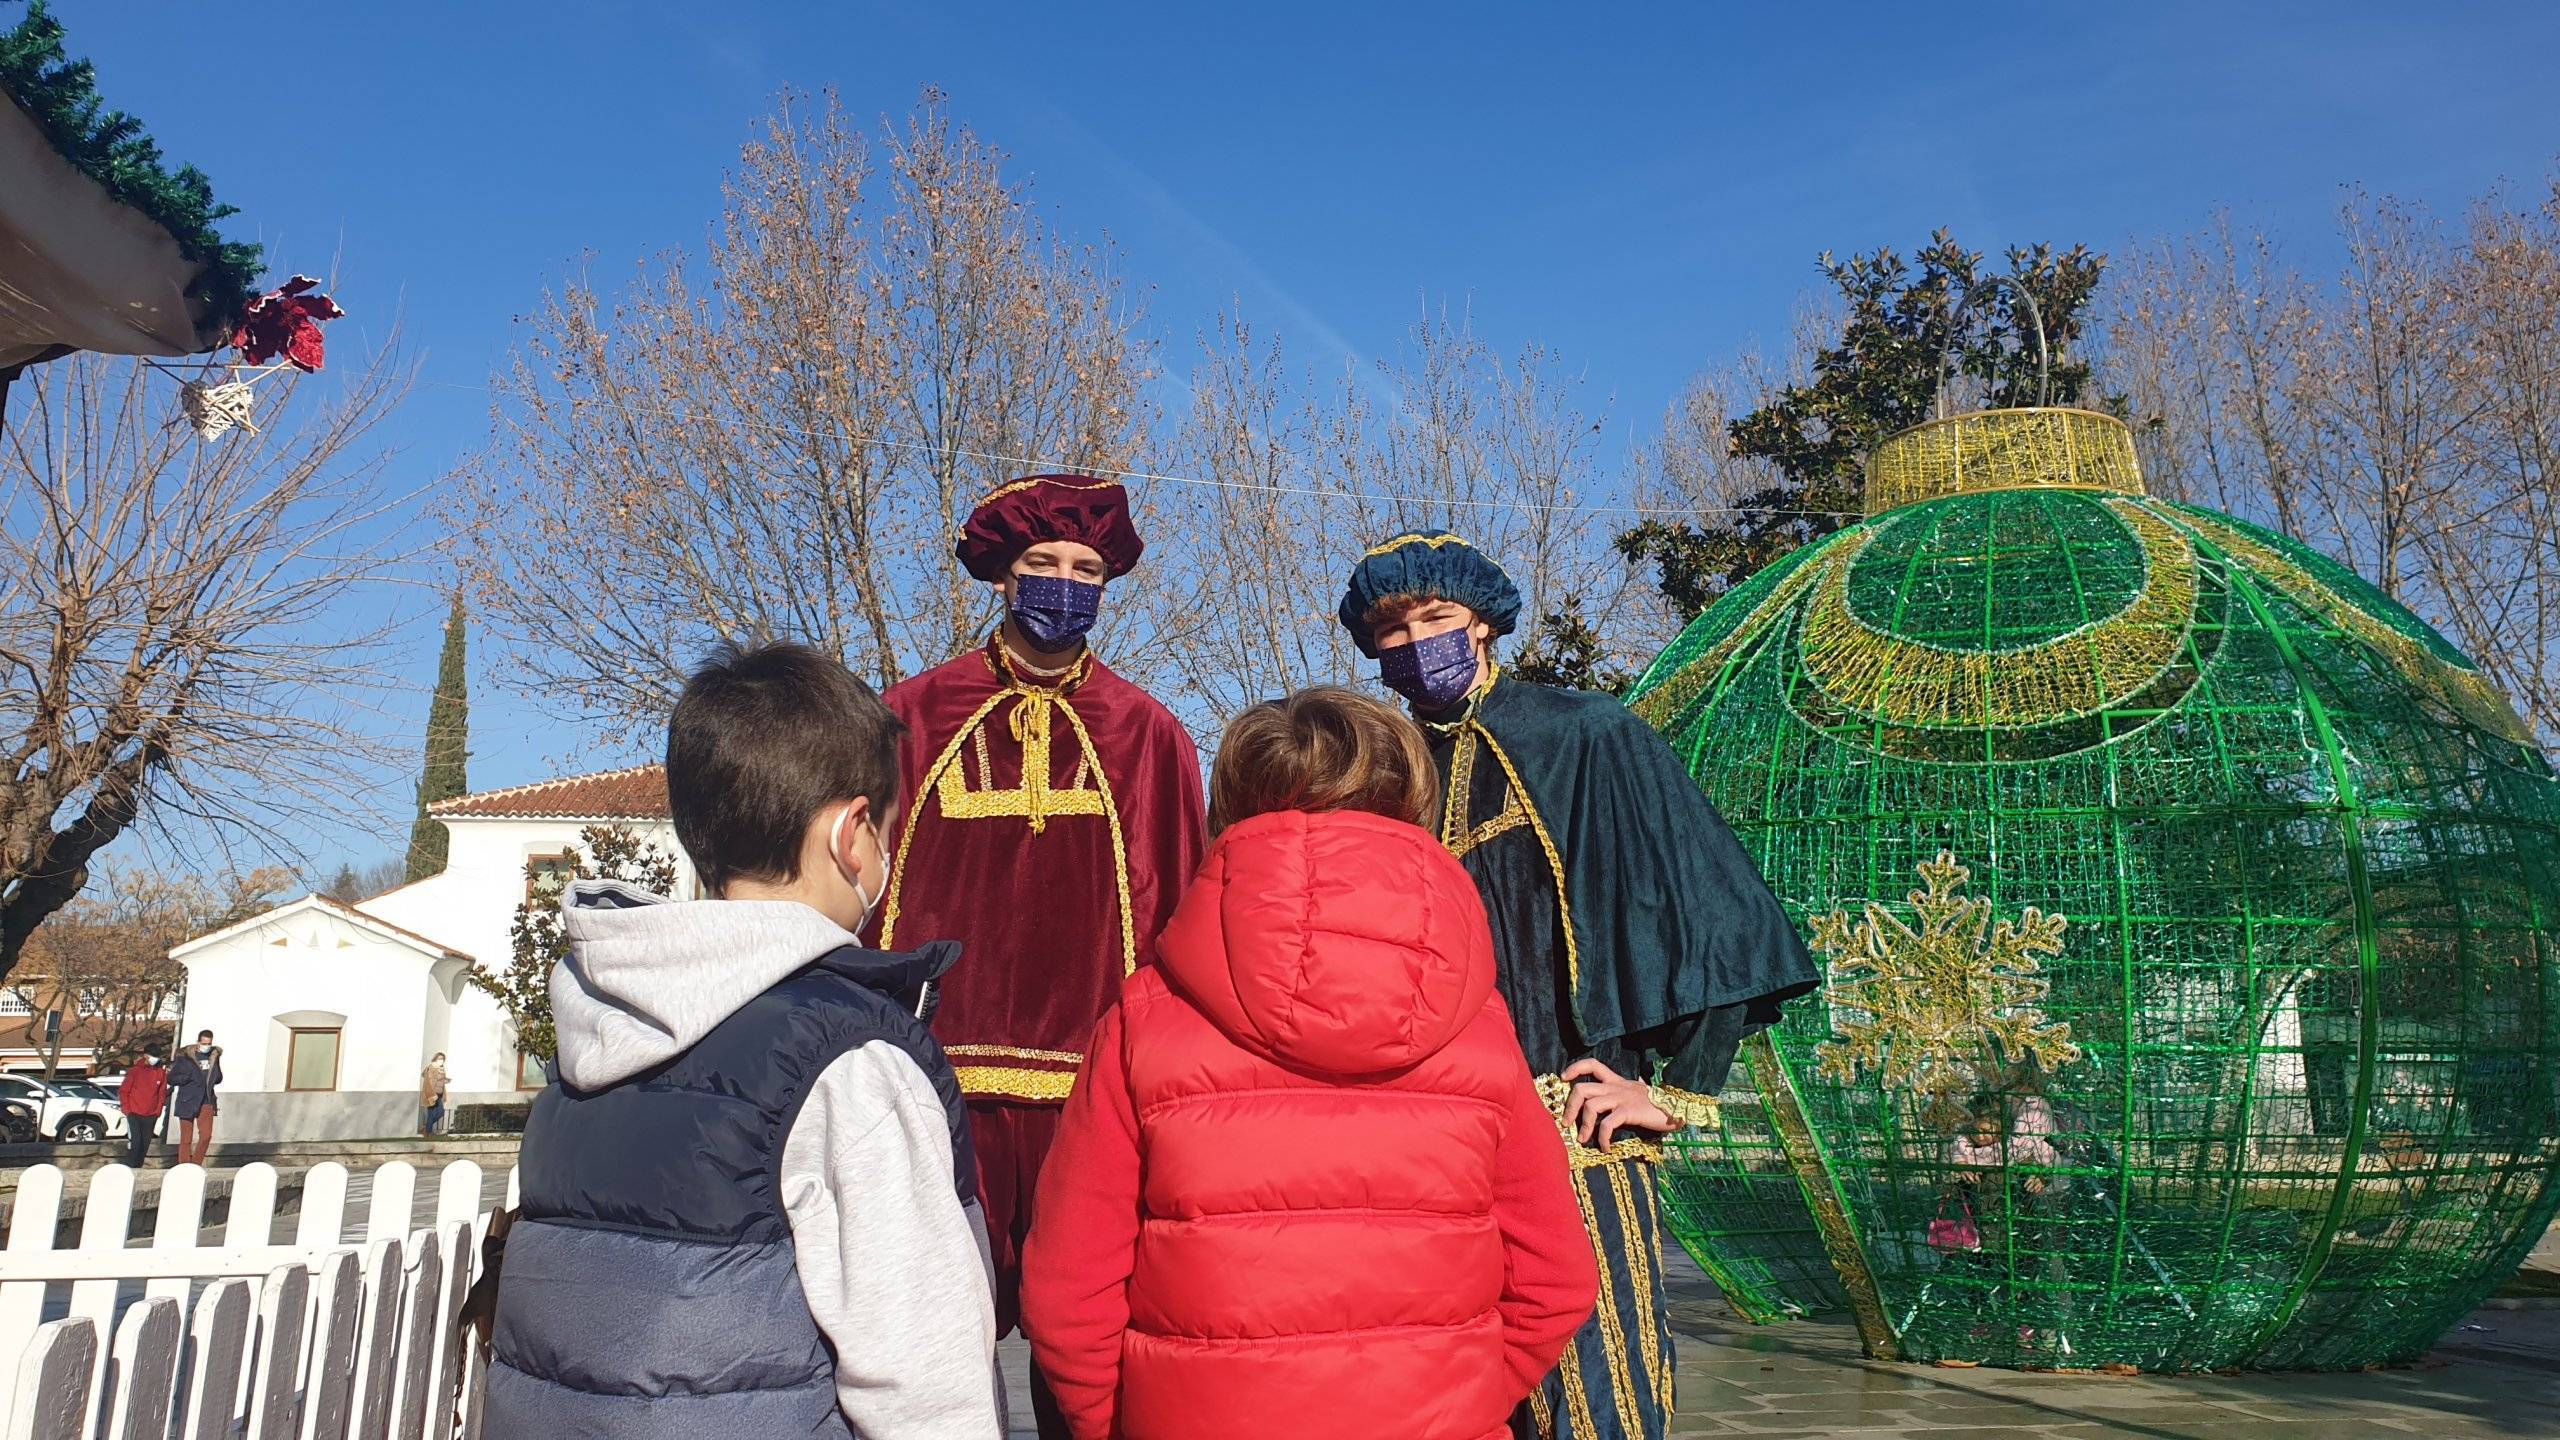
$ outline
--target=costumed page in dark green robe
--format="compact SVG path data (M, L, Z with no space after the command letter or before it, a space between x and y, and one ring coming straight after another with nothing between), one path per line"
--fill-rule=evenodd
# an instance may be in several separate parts
M1709 1097L1720 1088L1744 1037L1775 1022L1782 1001L1813 990L1817 972L1797 930L1735 836L1660 736L1613 697L1498 679L1466 707L1427 723L1448 799L1444 836L1481 887L1493 931L1502 987L1532 1072L1552 1075L1582 1056L1594 1056L1622 1075Z

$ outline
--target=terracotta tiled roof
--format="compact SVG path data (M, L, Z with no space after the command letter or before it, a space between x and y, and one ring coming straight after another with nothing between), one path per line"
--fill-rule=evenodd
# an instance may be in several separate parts
M585 776L569 777L453 798L430 805L430 814L442 818L524 818L664 820L670 816L663 766L653 764Z
M22 1051L32 1049L41 1054L45 1046L42 1014L0 1016L0 1050ZM65 1052L93 1051L101 1040L110 1038L119 1024L104 1017L70 1016L63 1021L62 1038ZM156 1029L164 1033L176 1027L175 1018L161 1021L135 1020L122 1026L134 1036Z

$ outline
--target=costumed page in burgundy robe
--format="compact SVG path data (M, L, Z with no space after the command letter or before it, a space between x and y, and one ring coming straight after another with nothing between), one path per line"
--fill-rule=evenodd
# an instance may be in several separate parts
M960 963L946 976L932 1025L971 1096L1056 1104L1064 1099L1091 1033L1130 970L1151 960L1153 941L1204 857L1205 815L1196 749L1182 725L1159 703L1088 655L1051 688L1013 680L992 643L895 686L883 697L910 729L901 749L907 819L893 844L890 888L881 906L880 943L887 948L952 938L965 947Z

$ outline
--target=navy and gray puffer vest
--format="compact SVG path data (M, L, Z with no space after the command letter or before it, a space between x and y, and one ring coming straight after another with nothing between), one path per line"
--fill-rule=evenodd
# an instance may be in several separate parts
M494 1332L486 1431L492 1439L696 1440L717 1436L851 1436L836 1403L833 1359L799 1284L792 1233L777 1189L785 1144L809 1089L835 1060L874 1040L907 1052L931 1080L950 1121L957 1191L964 1207L976 1206L976 1171L957 1077L915 1012L926 983L948 966L958 946L944 942L908 955L847 948L826 956L747 1003L680 1056L605 1089L581 1093L555 1083L534 1101L522 1145L519 1219L507 1239Z

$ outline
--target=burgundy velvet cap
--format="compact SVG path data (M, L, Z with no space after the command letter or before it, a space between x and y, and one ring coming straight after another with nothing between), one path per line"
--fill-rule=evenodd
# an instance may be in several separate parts
M1132 522L1125 491L1118 480L1071 474L1029 476L1001 486L978 503L966 523L954 554L973 577L990 582L1002 581L1014 560L1033 545L1055 541L1074 541L1095 549L1114 580L1134 569L1145 548Z

